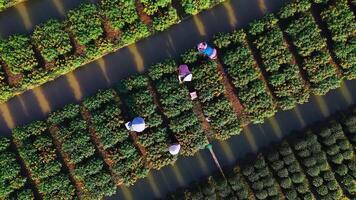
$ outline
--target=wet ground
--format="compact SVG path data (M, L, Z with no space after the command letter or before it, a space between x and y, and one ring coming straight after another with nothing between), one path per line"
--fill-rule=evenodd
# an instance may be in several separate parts
M0 132L2 136L10 136L11 128L37 120L45 119L49 112L60 108L69 103L77 102L101 89L107 88L114 85L117 81L135 72L142 72L150 65L168 58L177 56L200 41L211 39L215 33L229 31L243 26L267 12L271 12L279 8L285 0L233 0L192 18L186 20L164 32L153 36L106 56L101 59L84 66L67 75L62 76L51 82L17 96L4 104L0 105ZM252 153L274 141L278 141L283 137L316 121L321 120L338 110L346 109L350 105L354 104L356 100L356 80L344 82L340 89L335 90L322 97L311 97L310 102L299 106L290 111L279 111L275 117L268 120L264 124L248 126L241 135L232 138L226 142L214 142L213 147L221 165L229 166L237 162L248 153ZM168 166L158 171L152 171L149 177L139 181L133 186L129 188L123 187L119 188L117 195L108 199L154 199L164 197L167 193L209 174L217 170L208 150L203 150L193 157L180 158L174 166ZM65 12L85 1L75 0L30 0L17 6L0 13L0 38L4 38L15 33L27 34L32 32L35 25L46 21L50 18L63 19Z

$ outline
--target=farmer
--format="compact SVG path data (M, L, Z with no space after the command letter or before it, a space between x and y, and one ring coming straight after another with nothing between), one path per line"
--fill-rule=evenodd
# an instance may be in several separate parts
M209 46L208 45L206 42L203 42L199 43L197 47L198 51L206 56L207 56L211 59L216 59L217 57L217 51L216 49Z
M131 131L140 132L144 131L146 127L145 126L145 122L143 118L141 117L136 117L131 121L126 123L125 125L127 129L127 130Z
M169 147L169 153L172 155L177 155L179 152L181 147L177 139L173 138L175 139L172 139L172 141Z
M180 65L179 68L179 73L178 78L180 83L186 82L190 82L192 79L192 75L187 65L183 64L184 65Z
M197 98L197 94L194 88L190 82L192 81L192 77L193 77L187 65L183 64L179 66L179 73L178 78L180 83L182 83L184 82L188 89L192 101L193 100Z

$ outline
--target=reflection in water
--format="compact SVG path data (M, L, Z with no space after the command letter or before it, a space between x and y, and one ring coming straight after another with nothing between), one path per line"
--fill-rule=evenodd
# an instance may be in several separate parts
M330 112L327 104L324 98L324 97L316 95L313 97L316 99L317 105L323 116L326 117L330 115Z
M268 10L265 0L258 0L258 5L260 10L264 15Z
M183 177L180 171L176 165L172 165L173 173L177 180L180 186L184 186L185 184Z
M65 12L64 6L63 5L62 0L53 0L53 3L58 12L63 16L65 16L66 13Z
M36 88L32 90L40 107L43 114L48 114L51 110L51 108L48 101L43 92L41 88L39 87Z
M134 59L134 63L135 61L137 71L141 73L144 71L144 63L143 58L141 54L138 50L136 44L131 44L133 45L128 46L128 48Z
M74 72L69 72L71 73L66 74L66 78L68 82L70 87L72 90L76 100L81 100L82 96L83 96L81 90L80 85L78 81L73 73Z
M195 25L197 29L200 36L206 36L206 32L205 27L202 21L199 17L200 16L195 15L192 17Z
M294 113L296 116L302 127L305 127L306 125L306 123L299 108L299 105L298 105L294 108L293 112L294 110Z
M25 5L23 4L19 4L15 7L21 18L24 25L26 29L26 30L30 30L33 26L31 21L29 13Z
M225 9L228 16L230 26L235 28L238 23L236 15L233 8L231 4L231 1L230 1L223 3L223 5Z
M100 71L101 69L103 75L104 75L106 83L107 83L107 86L110 82L110 80L108 75L107 68L105 61L103 58L100 58L96 61L100 68Z
M128 200L132 200L134 199L132 194L131 190L129 190L126 186L122 184L120 188L122 192L123 196L123 199Z
M200 168L204 173L204 174L208 174L209 173L208 166L208 165L203 158L202 153L201 155L201 151L198 151L196 155L196 157L198 161Z
M346 81L342 81L341 84L340 90L343 97L348 104L351 105L354 101L352 97L351 93L346 83L344 82Z
M233 153L231 146L230 148L230 143L227 142L227 141L223 141L219 143L222 150L223 150L224 156L226 156L226 157L228 161L229 162L231 163L235 161L236 159L236 158Z
M29 116L29 113L27 107L25 103L25 101L22 96L18 96L18 97L21 107L25 113L26 116Z
M272 118L271 116L268 120L268 121L270 124L272 128L273 132L279 139L282 138L282 132L278 122L275 117L274 115Z
M5 102L4 104L0 105L0 114L4 120L6 124L6 125L9 129L13 129L15 127L15 123L8 106Z
M225 178L224 172L223 171L217 158L214 151L213 152L213 148L211 144L208 144L207 147L212 157L220 172L223 177Z
M243 133L245 136L253 152L257 152L257 148L258 150L257 146L256 141L250 128L251 127L245 127Z
M154 178L150 172L147 177L147 179L151 189L152 189L153 192L156 197L160 197L161 195L161 194L158 188L157 183L158 183Z

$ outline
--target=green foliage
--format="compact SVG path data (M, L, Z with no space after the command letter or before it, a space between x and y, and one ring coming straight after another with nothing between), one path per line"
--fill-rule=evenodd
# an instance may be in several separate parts
M344 0L339 0L341 1L336 1L334 5L331 5L322 11L321 14L322 19L326 24L331 33L333 42L333 48L337 58L344 72L344 76L348 79L356 79L356 57L355 59L356 47L355 37L354 30L356 29L355 16L351 9L350 10L348 6L348 2Z
M38 65L37 61L34 55L35 55L31 44L29 38L26 37L21 35L12 35L14 36L10 36L7 40L0 40L0 57L6 64L9 68L10 71L14 74L20 74L31 70Z
M190 15L194 15L202 11L203 10L211 8L219 3L226 1L224 0L182 0L181 3L184 9L185 13L186 13Z
M308 92L306 88L300 75L298 66L294 64L292 59L292 55L288 49L288 47L285 43L282 32L276 25L272 27L268 27L263 33L256 36L253 42L260 54L267 73L267 81L268 81L280 107L284 110L292 109L296 104L300 104L304 103L308 100L309 96Z
M69 34L64 31L65 27L64 24L56 20L50 20L40 26L37 26L34 31L31 37L33 43L38 49L45 60L45 61L49 62L53 61L61 56L66 54L70 52L72 48L70 41Z
M220 35L215 39L214 43L221 47L223 52L222 61L227 73L231 79L233 84L237 90L237 93L241 102L244 107L244 112L250 117L252 122L257 123L262 123L266 117L267 118L273 115L276 111L275 107L273 104L272 98L263 82L260 78L261 72L257 69L257 65L249 48L246 39L246 33L243 30L235 31L230 34Z
M16 158L15 154L11 152L10 147L10 140L6 138L0 138L0 167L5 170L0 170L0 199L8 199L18 196L16 193L20 193L26 188L24 188L28 178L23 177L21 172L21 168L19 163ZM26 197L31 197L33 191L28 191ZM27 198L30 199L32 198Z
M322 37L320 33L321 31L318 27L313 18L311 13L308 12L299 18L288 25L285 31L292 39L293 43L296 47L299 55L300 55L304 58L303 69L305 70L310 83L311 89L313 92L319 95L323 95L330 90L335 88L340 85L340 81L336 74L336 67L331 62L331 58L326 48L326 39Z
M153 26L154 30L159 31L163 31L174 24L178 23L179 21L179 17L176 10L172 7L171 6L168 10L162 13L162 16L158 17L155 17L153 20Z
M78 42L82 45L85 45L92 41L96 40L103 34L103 30L101 26L101 23L99 14L97 8L94 4L82 4L79 8L72 10L69 11L68 16L68 25L70 29L73 33Z
M100 7L99 9L100 15L105 16L105 18L109 21L113 28L118 29L123 29L126 27L124 26L129 26L134 23L139 19L139 17L137 13L134 0L102 0L104 1L100 1Z
M281 18L286 18L294 16L297 13L305 12L311 8L311 5L310 0L293 0L292 2L288 3L283 7L281 9L278 13L278 16Z

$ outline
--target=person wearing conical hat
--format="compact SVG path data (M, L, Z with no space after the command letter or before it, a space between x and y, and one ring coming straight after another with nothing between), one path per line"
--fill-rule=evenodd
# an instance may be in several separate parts
M136 117L131 121L126 123L125 125L127 129L127 130L136 132L140 132L144 131L146 127L144 119L141 117Z

